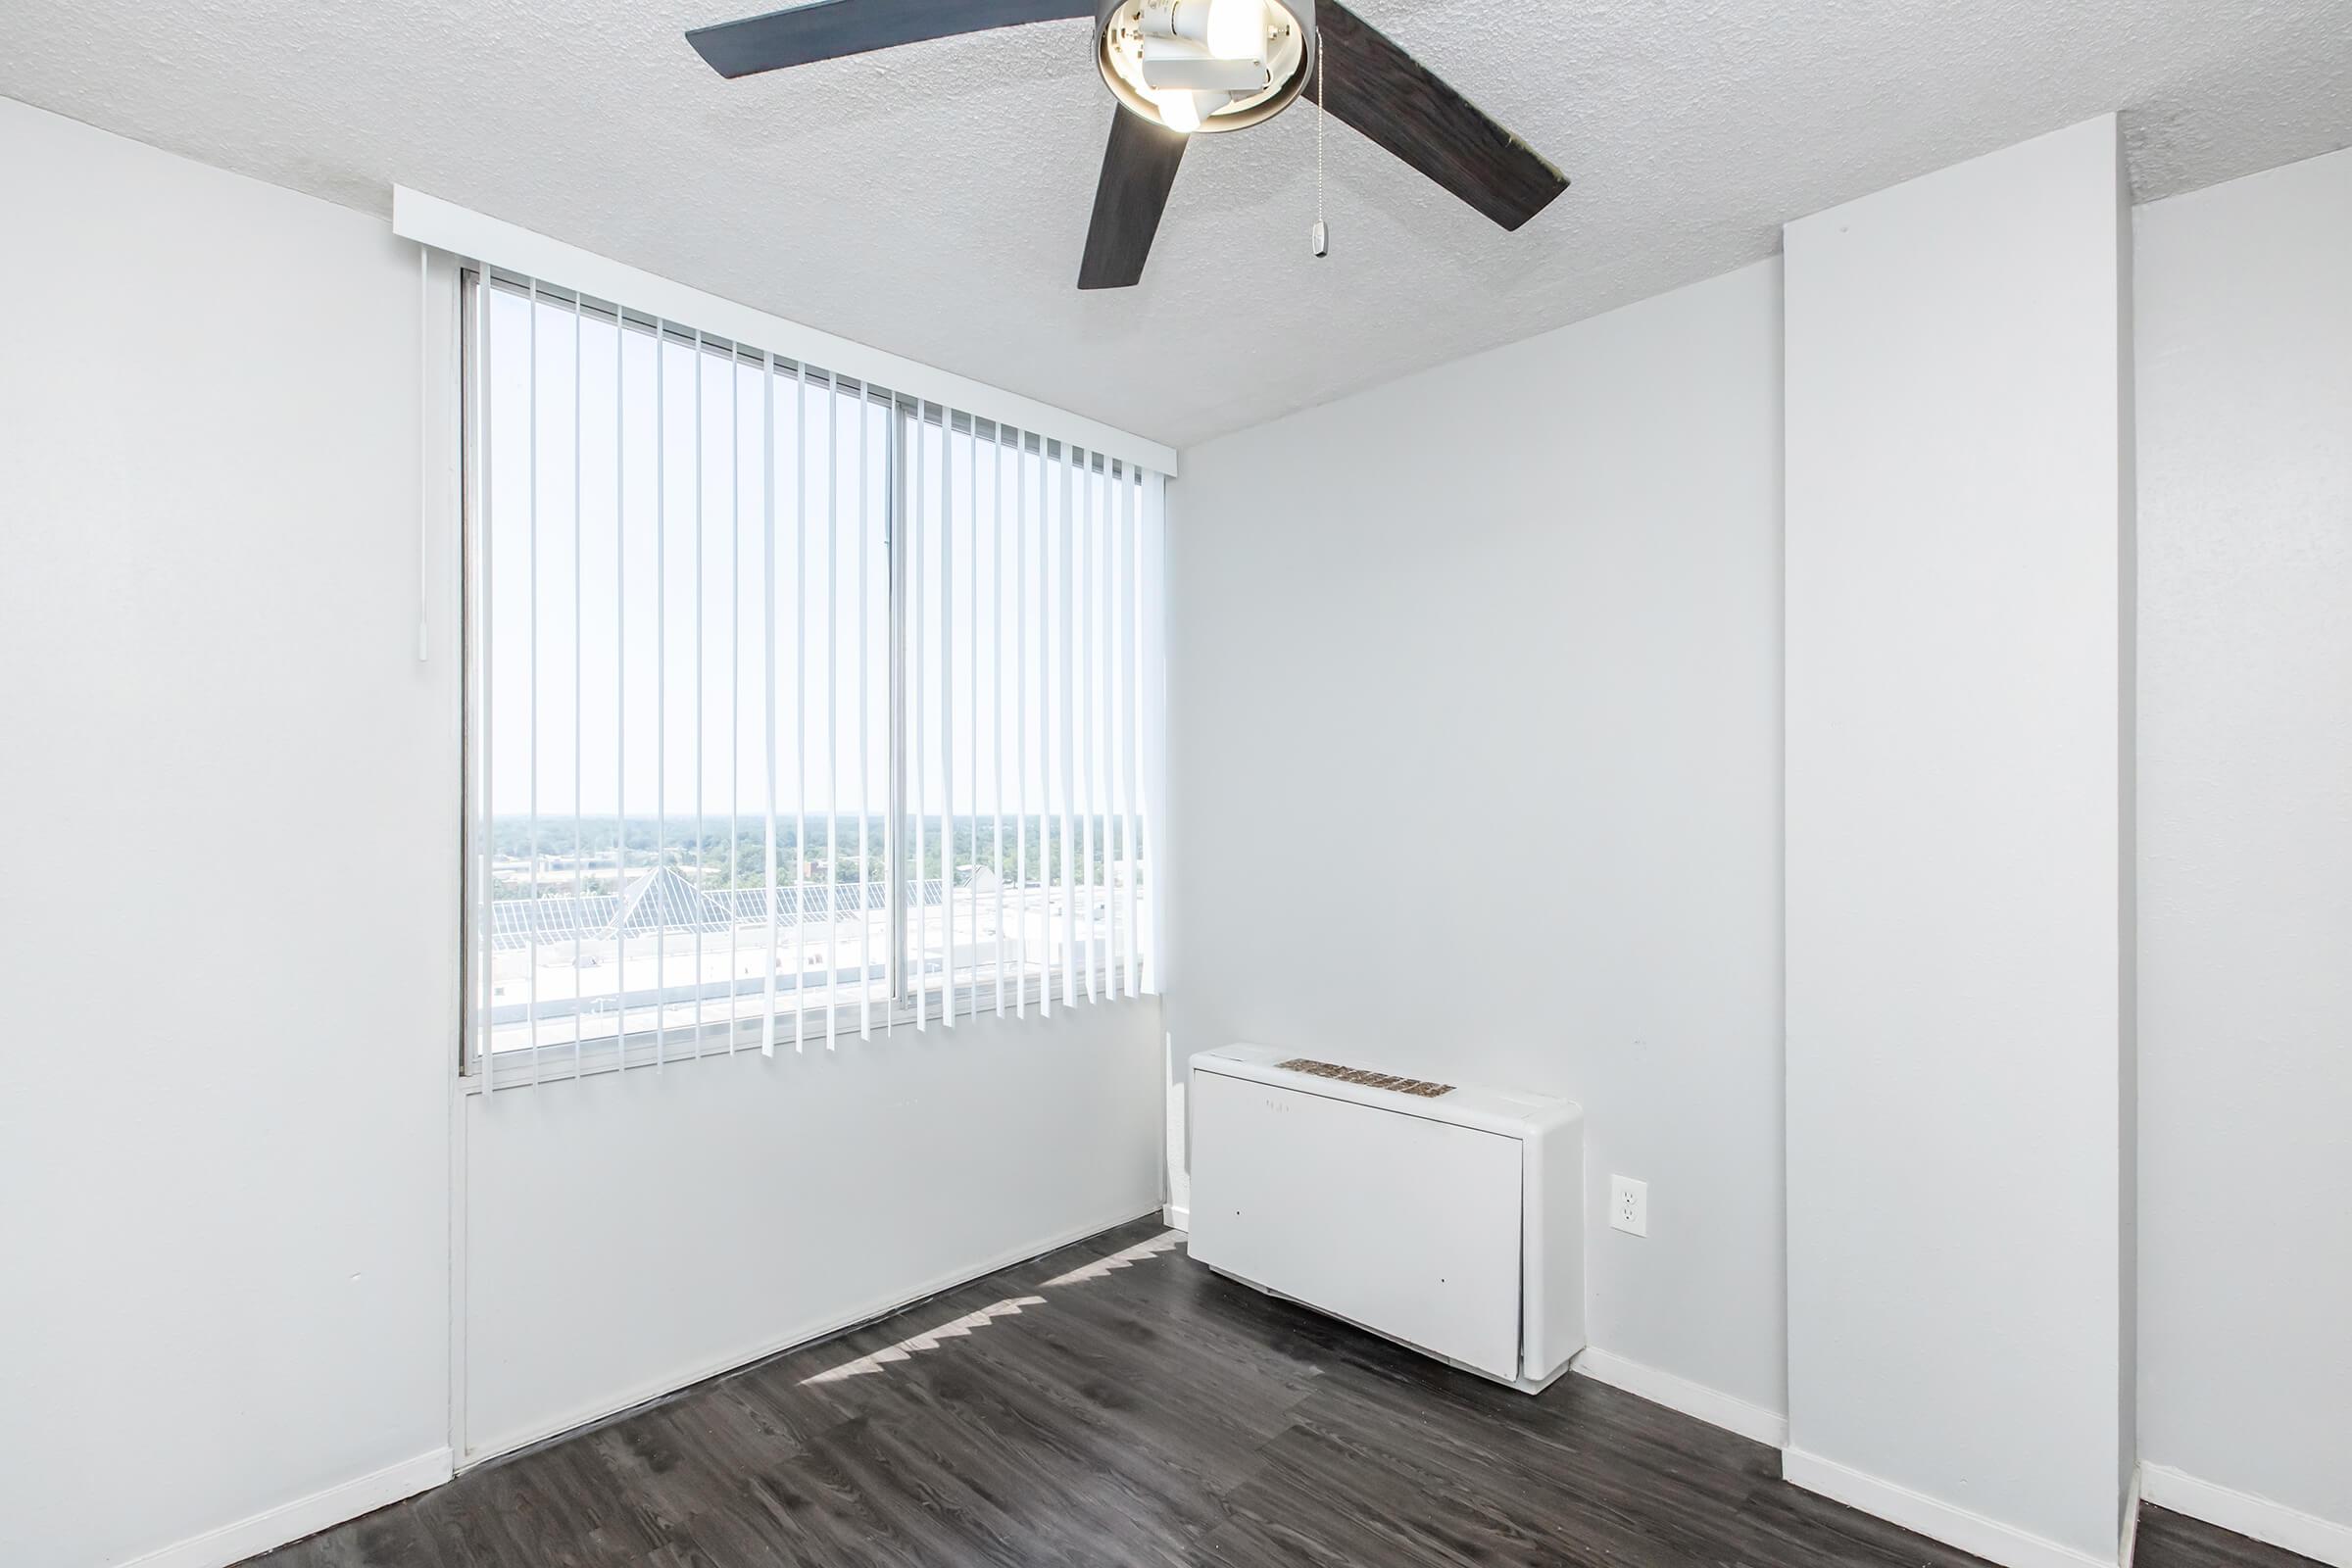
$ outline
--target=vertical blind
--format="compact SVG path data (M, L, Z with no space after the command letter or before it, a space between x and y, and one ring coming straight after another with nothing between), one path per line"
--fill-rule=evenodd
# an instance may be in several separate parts
M493 1087L749 1050L803 1050L898 1028L949 1029L976 1010L1016 1017L1153 991L1161 707L1159 591L1166 478L1131 462L492 270L466 272L468 1067Z

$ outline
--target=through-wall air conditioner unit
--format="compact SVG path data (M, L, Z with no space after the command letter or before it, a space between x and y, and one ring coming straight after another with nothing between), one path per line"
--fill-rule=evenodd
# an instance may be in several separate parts
M1293 1053L1240 1044L1190 1058L1190 1255L1219 1272L1531 1393L1549 1386L1584 1346L1582 1110L1572 1102L1490 1088L1445 1085L1298 1057Z

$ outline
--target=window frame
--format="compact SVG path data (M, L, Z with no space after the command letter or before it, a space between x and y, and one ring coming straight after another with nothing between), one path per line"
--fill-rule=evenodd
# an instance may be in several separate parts
M477 262L461 262L456 269L460 594L461 858L459 1082L467 1093L514 1082L533 1083L723 1055L759 1054L770 1013L637 1030L576 1043L542 1041L474 1054L477 987L485 985L477 943L494 904L479 872L494 819L481 797L487 596L488 496L484 459L488 417L480 357L485 290L496 288L580 310L581 316L721 355L743 345L711 334L679 333L676 324ZM996 977L923 988L919 1007L906 947L911 925L906 837L908 799L907 692L910 625L906 519L910 488L909 438L917 423L937 423L952 446L960 412L945 404L826 372L838 396L845 382L888 409L883 536L887 580L887 755L884 836L889 921L885 995L871 1001L874 1030L945 1026L946 1015L976 1019L996 1008ZM827 1003L796 988L794 1005L779 1004L772 1013L779 1043L796 1017L804 1034L832 1047L842 1034L823 1030ZM1004 986L1003 1007L1049 1011L1057 976L1050 964ZM1034 431L1021 431L1021 449L1051 458L1062 444ZM964 414L974 443L999 422ZM775 374L804 362L760 352ZM952 853L943 857L943 874L952 886ZM855 1012L854 1001L835 1007L835 1018Z

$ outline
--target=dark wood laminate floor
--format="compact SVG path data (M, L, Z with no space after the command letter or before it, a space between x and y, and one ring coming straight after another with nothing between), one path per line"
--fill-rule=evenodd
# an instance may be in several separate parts
M2151 1505L2142 1505L2134 1558L2135 1568L2320 1568L2313 1559L2261 1544L2195 1519Z
M270 1568L743 1568L764 1565L1324 1565L1609 1564L1637 1568L1958 1568L1972 1559L1781 1483L1776 1451L1578 1376L1532 1399L1216 1277L1185 1256L1180 1237L1141 1221L987 1278L833 1342L775 1358L266 1556ZM2142 1536L2140 1568L2263 1568L2298 1559L2215 1555L2190 1521L2165 1520Z

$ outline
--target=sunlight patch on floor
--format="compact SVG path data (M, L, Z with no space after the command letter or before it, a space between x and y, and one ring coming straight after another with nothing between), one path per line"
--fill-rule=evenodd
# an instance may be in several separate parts
M882 1370L886 1366L910 1359L913 1354L937 1348L943 1341L963 1338L999 1318L1019 1315L1024 1308L1046 1304L1044 1297L1028 1296L1004 1299L940 1326L909 1337L858 1358L802 1379L803 1386L834 1383Z
M1169 1230L1141 1243L1086 1264L1079 1268L1047 1281L1041 1288L1050 1289L1094 1281L1173 1249L1181 1239L1182 1233Z

